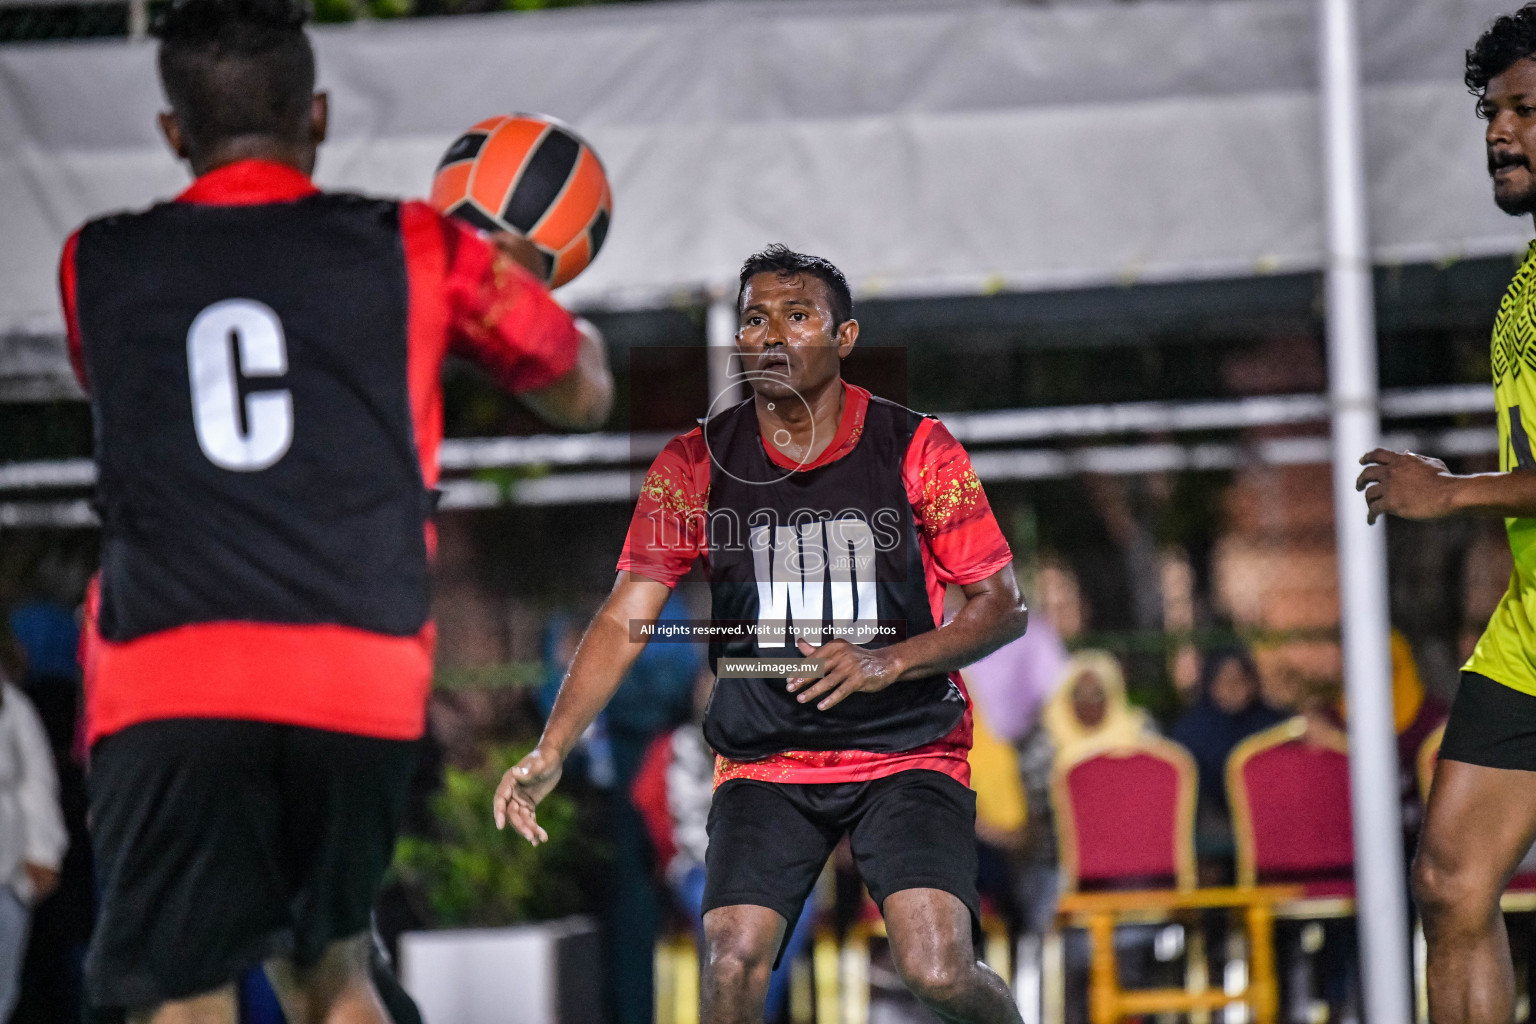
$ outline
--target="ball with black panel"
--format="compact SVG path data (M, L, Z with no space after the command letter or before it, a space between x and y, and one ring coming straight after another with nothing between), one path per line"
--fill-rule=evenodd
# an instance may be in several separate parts
M546 282L553 288L569 282L591 263L605 242L612 214L612 197L607 175L594 150L569 126L545 115L517 114L495 117L479 122L451 144L437 167L429 201L441 211L487 232L508 231L528 239L543 258Z

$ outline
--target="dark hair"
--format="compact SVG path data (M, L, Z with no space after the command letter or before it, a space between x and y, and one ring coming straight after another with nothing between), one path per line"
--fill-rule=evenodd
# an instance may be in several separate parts
M762 273L773 273L780 277L788 277L805 274L818 278L825 284L829 295L834 331L853 316L853 304L850 290L844 275L834 264L823 258L796 252L779 243L774 243L747 258L740 271L737 307L739 313L746 285L753 276Z
M315 57L304 28L309 12L294 0L175 0L159 17L152 31L159 40L158 67L167 97L179 120L189 150L202 154L226 140L243 136L268 136L292 142L302 139L315 82Z
M1490 80L1505 71L1521 59L1536 57L1536 3L1529 3L1512 14L1502 15L1493 22L1466 53L1465 83L1469 90L1480 97L1484 94Z
M1230 662L1236 662L1253 683L1258 684L1261 678L1257 665L1247 647L1238 643L1233 643L1216 647L1205 652L1202 663L1197 691L1202 699L1208 699L1211 688L1223 668Z

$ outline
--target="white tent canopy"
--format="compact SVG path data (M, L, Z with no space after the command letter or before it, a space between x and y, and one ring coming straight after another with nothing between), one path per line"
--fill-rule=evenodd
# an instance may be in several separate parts
M320 182L385 194L423 194L444 146L476 119L513 109L549 112L575 125L602 154L614 184L616 214L606 247L593 268L562 292L574 306L651 307L730 285L743 255L777 239L842 264L860 294L965 294L1318 269L1324 260L1313 6L1300 0L1246 0L1040 7L986 1L669 3L318 28L322 85L332 93L332 138L321 154ZM152 116L161 105L150 44L115 41L0 46L0 333L56 333L55 258L66 233L87 217L173 195L187 180L156 135ZM1380 0L1365 13L1368 155L1374 249L1379 262L1429 261L1518 251L1530 231L1492 207L1473 102L1460 82L1462 51L1500 7L1489 0Z

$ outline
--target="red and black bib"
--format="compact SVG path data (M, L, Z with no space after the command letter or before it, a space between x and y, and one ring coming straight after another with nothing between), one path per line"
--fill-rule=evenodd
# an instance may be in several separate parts
M751 636L711 643L711 667L722 657L800 659L794 636L815 635L812 643L837 637L875 649L934 628L915 517L903 480L903 461L921 415L891 402L871 397L860 437L852 450L832 463L805 470L789 470L771 462L763 446L754 403L751 399L706 422L704 432L711 458L708 519L708 560L714 622L747 624ZM964 717L965 698L946 675L900 681L875 694L855 694L825 712L796 700L781 679L720 679L704 720L704 734L716 751L733 760L755 760L788 750L856 750L896 752L914 749L947 735Z
M424 523L430 508L413 439L407 380L407 282L397 203L337 194L318 194L290 202L242 206L171 204L95 221L81 230L76 257L78 323L92 390L102 538L101 633L116 642L187 624L216 621L343 625L390 635L415 635L427 621L429 593Z

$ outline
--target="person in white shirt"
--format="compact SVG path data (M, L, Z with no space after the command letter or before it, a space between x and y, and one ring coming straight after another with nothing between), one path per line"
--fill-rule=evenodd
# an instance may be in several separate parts
M32 907L52 892L59 882L59 869L69 841L58 799L58 782L52 753L40 718L25 695L0 674L0 1024L8 1019L16 1002Z

